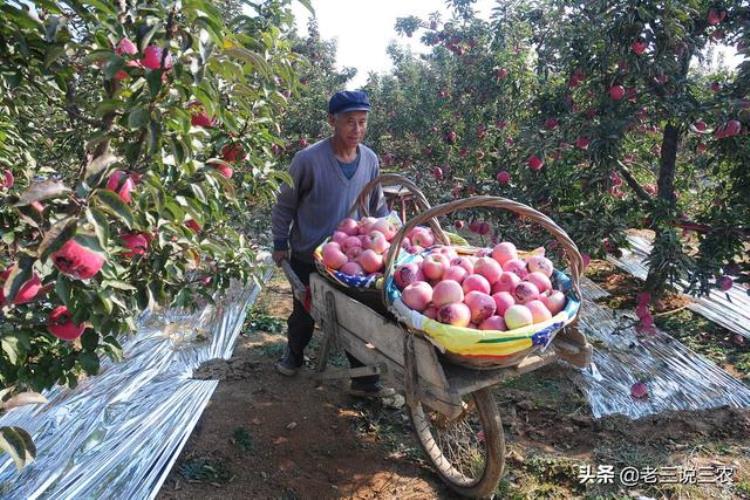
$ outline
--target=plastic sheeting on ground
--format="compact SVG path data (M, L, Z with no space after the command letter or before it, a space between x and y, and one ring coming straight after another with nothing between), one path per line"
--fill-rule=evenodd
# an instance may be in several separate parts
M735 284L728 292L712 290L708 296L696 298L691 297L692 301L687 308L697 313L731 331L750 339L750 297L743 286ZM651 252L652 244L648 239L634 235L627 235L633 249L622 249L623 255L619 259L612 256L608 256L609 261L631 274L641 279L646 279L648 272L648 267L645 260Z
M192 373L201 363L214 358L230 358L249 306L257 299L260 288L250 282L247 287L234 286L214 305L209 305L192 313L172 310L159 314L145 314L139 319L137 333L123 343L123 362L103 361L101 373L82 381L76 389L56 388L45 393L49 401L47 405L19 407L0 418L0 425L19 425L31 433L38 450L36 462L18 473L9 457L0 466L0 497L12 499L43 498L65 499L71 498L143 499L155 497L218 384L217 380L192 380ZM270 267L264 276L267 281L273 271ZM268 264L267 253L262 258Z
M636 316L628 311L624 320L620 310L615 318L611 309L597 305L593 300L610 295L587 278L580 280L584 302L579 314L579 328L594 346L592 369L576 371L572 376L575 382L583 391L591 406L593 417L598 418L613 414L621 414L634 419L670 410L695 410L715 408L726 405L734 407L750 407L750 389L709 360L691 350L662 331L646 336L637 334L634 327ZM646 399L633 399L630 394L631 386L644 377L650 396Z

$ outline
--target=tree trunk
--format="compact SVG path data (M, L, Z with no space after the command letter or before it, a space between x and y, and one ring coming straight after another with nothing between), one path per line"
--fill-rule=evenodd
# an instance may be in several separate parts
M676 207L676 196L674 192L674 181L676 173L676 162L681 136L683 129L681 124L669 121L665 127L660 154L660 161L659 176L657 181L659 201L666 205L668 216L676 217L675 211ZM657 293L663 290L671 270L674 271L675 262L661 262L651 261L649 272L646 283L647 289ZM672 221L659 221L657 215L658 208L653 209L652 218L656 223L655 227L656 233L653 248L666 249L671 243L668 239L667 234L672 231ZM678 77L684 82L687 77L691 58L696 50L695 46L686 47L680 58L680 69ZM670 251L665 255L671 255Z
M676 173L676 161L680 138L680 128L672 123L668 123L665 128L661 148L659 175L657 182L658 188L658 198L669 208L668 212L673 213L676 207L676 196L674 192L674 181ZM668 266L656 265L660 263L652 261L646 283L646 289L657 292L665 287L668 276ZM654 247L658 246L662 239L665 231L671 231L671 225L660 224L656 223Z

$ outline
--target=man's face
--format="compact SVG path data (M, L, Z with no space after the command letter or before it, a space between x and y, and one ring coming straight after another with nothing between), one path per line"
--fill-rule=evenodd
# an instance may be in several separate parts
M355 147L363 141L367 129L368 111L351 111L334 115L329 115L329 123L334 129L334 136L342 142L351 147Z

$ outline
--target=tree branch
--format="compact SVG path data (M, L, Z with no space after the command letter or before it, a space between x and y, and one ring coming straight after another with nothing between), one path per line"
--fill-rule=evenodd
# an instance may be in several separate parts
M638 197L647 202L651 202L652 198L643 188L634 177L629 170L620 160L616 160L619 170L629 187L635 192Z

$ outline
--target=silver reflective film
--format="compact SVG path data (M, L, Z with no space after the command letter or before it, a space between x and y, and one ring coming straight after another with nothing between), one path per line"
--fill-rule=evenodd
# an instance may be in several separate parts
M139 499L155 497L218 384L217 380L195 380L191 378L194 369L207 360L218 358L230 359L248 310L259 294L260 288L250 281L246 287L234 285L213 305L206 305L192 313L174 310L144 313L137 322L137 333L123 342L123 361L117 364L105 359L98 375L84 380L74 389L55 388L45 393L50 404L16 408L0 418L0 425L18 425L30 432L37 447L37 461L19 473L7 455L0 466L0 497L11 499L48 498L60 499L77 498ZM265 282L270 278L272 267L264 269ZM265 253L261 265L266 266L271 261Z

